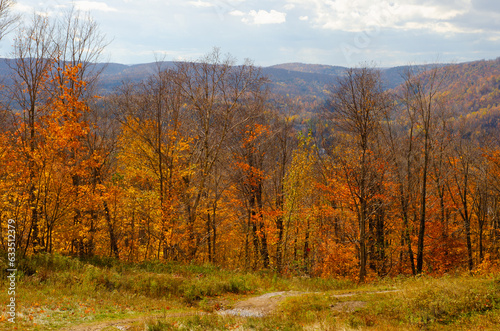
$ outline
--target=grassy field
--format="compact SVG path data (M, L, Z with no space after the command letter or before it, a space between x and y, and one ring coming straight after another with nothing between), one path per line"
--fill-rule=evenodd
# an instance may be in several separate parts
M132 330L398 330L498 330L500 323L500 276L488 275L478 276L458 275L433 278L428 276L386 279L359 286L348 281L298 277L280 278L271 272L243 272L223 270L213 266L201 266L157 263L127 264L108 259L98 259L85 261L57 255L40 255L20 262L16 287L16 324L7 321L8 286L7 273L1 281L0 299L2 303L0 330L120 330L120 326ZM224 310L233 308L237 303L262 294L279 291L296 291L279 302L265 317L244 317L219 314Z

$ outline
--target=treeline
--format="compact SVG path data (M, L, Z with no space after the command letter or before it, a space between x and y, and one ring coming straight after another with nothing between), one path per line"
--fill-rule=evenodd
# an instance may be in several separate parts
M93 21L72 10L57 23L36 14L30 23L18 31L11 68L15 71L11 90L4 89L0 141L0 244L6 252L8 219L16 220L16 251L21 255L55 252L85 257L110 256L129 261L159 260L215 264L229 268L273 269L280 273L350 278L363 281L377 276L426 273L440 274L459 269L490 271L499 267L500 149L495 137L498 127L485 129L457 115L456 106L440 85L448 76L447 68L434 68L422 74L407 71L404 84L394 91L383 91L379 72L373 68L351 69L331 87L323 113L306 125L295 122L304 104L270 93L267 79L249 62L237 65L230 56L223 56L217 49L196 62L181 62L170 68L159 67L139 84L125 83L111 95L97 97L98 73L93 66L106 43Z

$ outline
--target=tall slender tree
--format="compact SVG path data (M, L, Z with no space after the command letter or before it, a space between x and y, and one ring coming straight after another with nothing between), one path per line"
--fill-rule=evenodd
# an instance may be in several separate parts
M419 129L418 135L422 142L421 153L421 169L419 173L420 184L418 222L418 235L416 265L416 273L419 274L423 271L424 251L424 245L427 216L428 183L430 168L432 146L432 142L439 106L437 101L439 88L445 76L438 68L434 68L425 73L425 75L417 75L411 67L405 75L404 92L404 97L402 101L406 106L414 119Z
M373 212L372 204L375 192L376 168L374 154L376 142L381 120L387 106L387 101L382 88L379 71L366 67L347 70L346 75L338 80L332 91L329 107L329 116L336 128L345 135L344 145L350 145L344 151L352 156L340 155L336 156L342 165L358 220L359 236L357 242L360 262L359 273L359 281L364 283L367 273L366 269L368 258L367 246L368 238L368 224Z

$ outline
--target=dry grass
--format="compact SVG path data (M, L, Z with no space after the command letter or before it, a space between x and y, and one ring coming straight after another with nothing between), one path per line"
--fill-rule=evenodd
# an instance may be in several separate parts
M392 330L496 330L500 324L500 278L463 275L435 278L427 277L387 279L361 286L347 282L310 278L282 278L270 273L251 273L223 270L210 266L177 265L153 262L136 265L109 260L80 261L76 259L55 255L44 255L21 262L17 283L17 316L15 326L6 321L6 306L3 310L0 330L47 330L68 329L80 325L82 330L92 327L112 329L121 322L142 330L145 322L150 330ZM221 309L235 307L239 302L257 295L277 291L295 291L293 296L284 296L282 301L273 306L274 310L263 317L222 316L215 313ZM0 291L0 301L8 302L7 291ZM7 280L2 278L0 285L6 288Z

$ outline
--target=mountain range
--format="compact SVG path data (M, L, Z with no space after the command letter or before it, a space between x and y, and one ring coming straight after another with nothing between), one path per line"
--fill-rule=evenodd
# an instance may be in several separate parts
M463 63L451 64L412 65L412 69L425 75L426 70L433 67L439 66L444 77L440 90L448 95L453 105L461 115L473 116L474 114L482 116L493 113L495 118L500 114L500 57L494 60L483 60ZM306 112L325 101L327 91L337 79L345 74L346 67L316 64L294 63L286 63L261 68L261 74L269 78L271 89L275 92L298 99L309 108ZM167 62L129 65L114 63L98 64L98 69L102 69L100 84L100 93L104 95L111 93L125 82L139 82L157 71L158 65L162 68L167 68L175 66L175 62ZM385 89L394 89L404 82L404 74L410 66L399 66L388 68L380 68L382 83ZM4 85L9 85L11 70L7 63L8 59L0 59L0 78Z
M347 69L346 67L315 64L295 63L286 63L260 68L263 75L269 78L273 90L294 96L317 95L321 97L325 96L324 90L329 86L335 82L337 78L343 75ZM149 63L132 65L128 65L113 63L107 63L101 75L102 91L106 93L110 93L123 82L138 82L142 80L150 74L156 72L158 63ZM394 88L403 82L403 75L409 66L398 66L400 67L384 68L380 68L384 87L388 89ZM175 66L175 62L164 61L160 64L162 68L167 68ZM418 70L422 70L431 65L419 65L414 67Z

